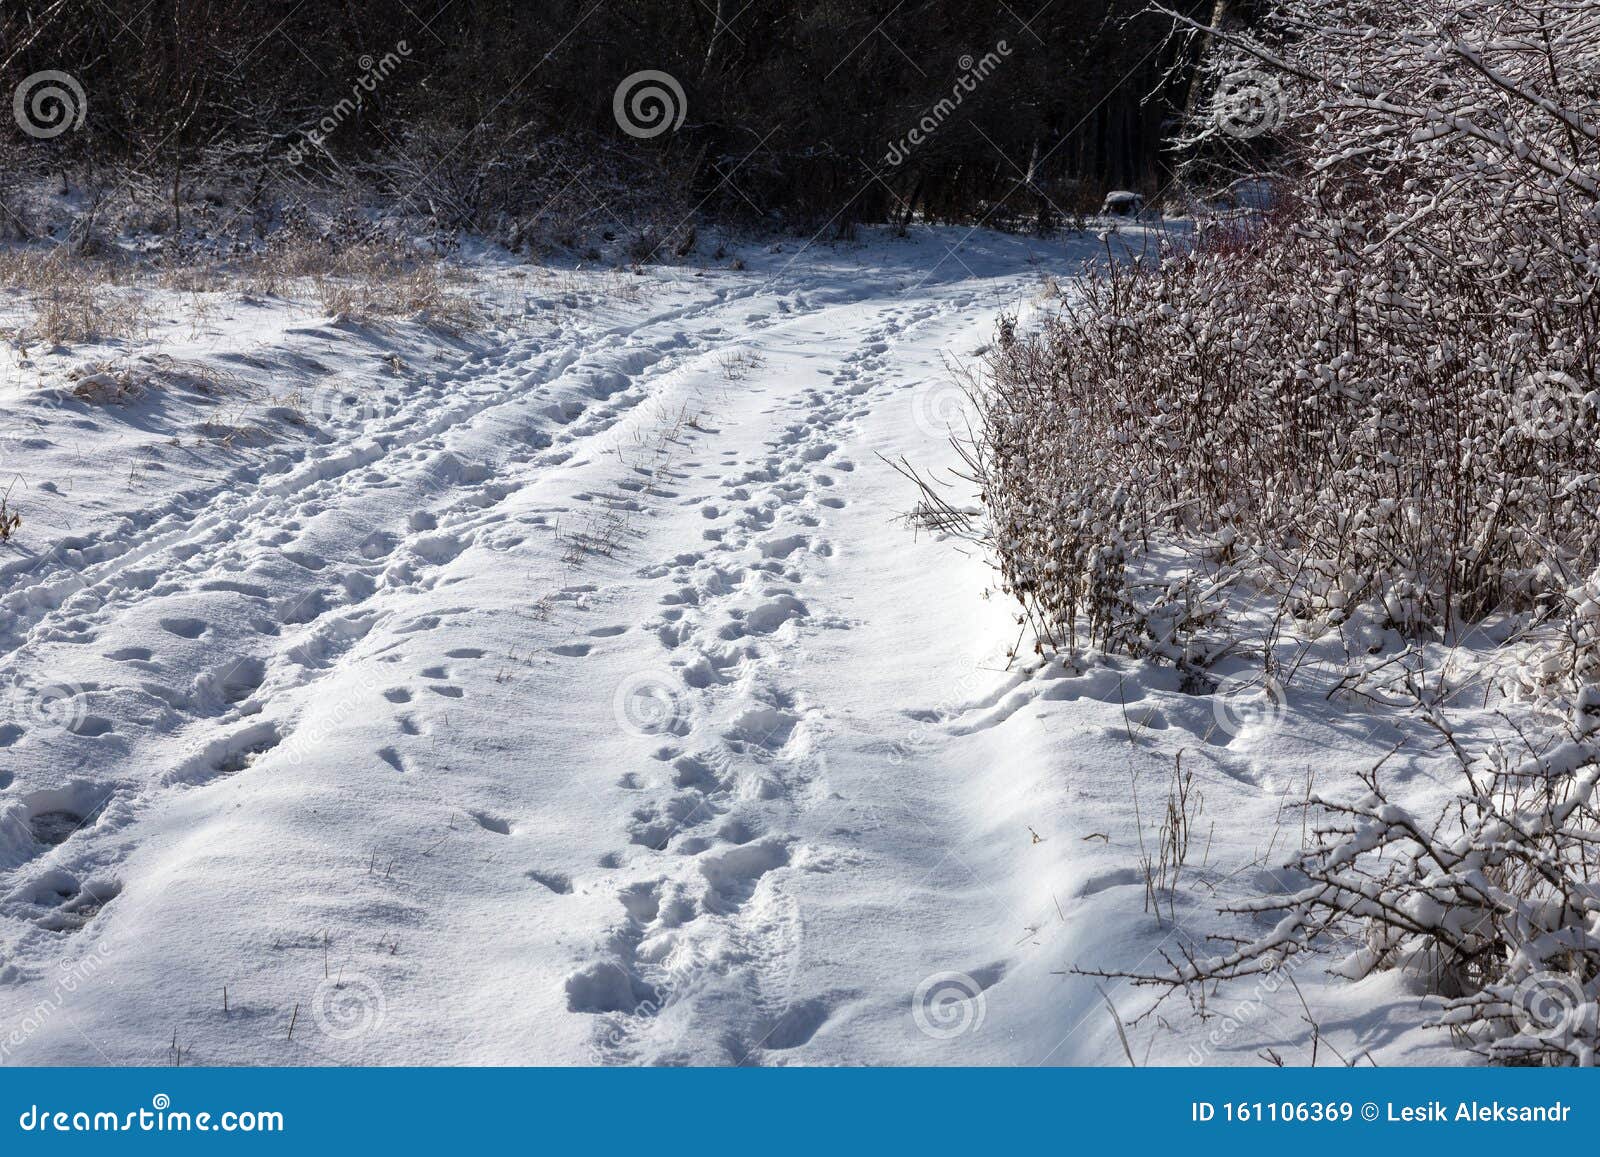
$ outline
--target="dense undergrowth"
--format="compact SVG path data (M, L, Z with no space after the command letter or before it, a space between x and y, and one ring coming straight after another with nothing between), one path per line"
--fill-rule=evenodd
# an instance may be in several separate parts
M1494 686L1529 733L1519 751L1474 749L1450 736L1451 698L1413 689L1413 708L1441 730L1460 765L1462 785L1444 815L1414 815L1373 772L1360 793L1309 801L1320 819L1296 865L1305 888L1250 908L1277 915L1271 931L1213 954L1194 952L1142 980L1183 987L1274 969L1293 954L1330 941L1359 944L1344 965L1351 976L1391 966L1415 971L1444 1002L1439 1022L1496 1060L1592 1063L1600 1036L1600 820L1595 809L1596 574L1600 572L1600 292L1600 10L1568 4L1436 1L1417 6L1289 0L1258 39L1225 38L1223 58L1271 73L1285 98L1284 166L1267 214L1164 246L1145 260L1103 262L1066 289L1059 311L1028 333L1006 326L988 367L981 426L964 448L988 511L987 544L1042 646L1128 650L1185 668L1196 691L1215 686L1205 672L1224 653L1265 655L1269 679L1276 635L1345 636L1353 663L1441 640L1452 647L1516 641L1530 657ZM1243 592L1270 611L1252 624L1230 614Z

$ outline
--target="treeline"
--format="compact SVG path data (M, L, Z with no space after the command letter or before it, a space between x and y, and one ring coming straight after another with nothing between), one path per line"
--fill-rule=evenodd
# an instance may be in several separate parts
M913 211L931 217L1050 224L1116 186L1154 191L1167 177L1162 143L1185 104L1195 42L1172 37L1168 20L1145 12L1145 0L1029 0L826 0L802 4L764 0L302 0L9 0L0 11L0 76L9 97L40 72L64 72L80 86L87 109L80 126L48 136L11 124L11 155L46 164L116 163L172 184L175 206L185 182L218 168L268 181L288 167L301 178L387 164L392 186L452 223L479 226L557 197L574 211L586 201L610 204L613 187L645 179L669 199L707 212L801 224L892 220ZM618 109L619 84L646 70L671 79L641 78ZM1208 20L1215 0L1192 0L1175 7Z

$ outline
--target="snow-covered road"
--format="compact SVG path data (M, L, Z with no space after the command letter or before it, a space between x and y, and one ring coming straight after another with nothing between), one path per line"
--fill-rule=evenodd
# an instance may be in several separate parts
M1120 1063L1122 1047L1096 984L1066 969L1146 960L1171 934L1143 909L1130 785L1147 774L1158 800L1176 749L1212 733L1211 708L1142 673L1007 670L1018 630L983 561L903 525L915 495L887 459L940 470L955 461L943 430L963 405L946 359L968 359L991 339L997 317L1037 292L1041 258L1059 267L1081 254L1009 237L937 234L840 251L764 254L747 270L570 280L547 300L498 273L523 316L469 342L388 334L248 303L172 350L258 374L245 440L183 449L188 407L221 405L170 391L134 405L16 407L7 466L31 475L29 528L0 565L0 673L10 711L0 730L0 1045L7 1063ZM1292 781L1251 768L1247 741L1233 771L1207 778L1208 807L1246 835L1217 845L1260 852ZM1194 1041L1140 1034L1137 1047L1176 1062ZM1253 1059L1258 1033L1211 1048L1206 1060ZM1369 984L1367 1005L1405 997Z

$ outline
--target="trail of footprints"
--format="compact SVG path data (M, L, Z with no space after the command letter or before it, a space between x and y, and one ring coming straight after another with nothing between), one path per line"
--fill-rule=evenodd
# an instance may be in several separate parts
M193 496L119 540L75 543L0 603L0 683L36 694L54 649L101 646L105 678L64 688L48 719L0 720L0 749L116 743L131 763L141 736L189 735L190 756L158 773L21 791L0 771L0 915L8 918L0 955L0 982L15 979L37 938L81 929L123 889L114 864L128 850L106 840L68 856L89 835L119 831L175 784L203 784L243 770L293 735L295 720L269 717L276 696L319 680L384 622L397 678L379 693L393 707L398 741L373 753L401 776L414 771L403 739L428 733L430 712L465 696L452 671L484 655L466 647L408 670L405 642L469 607L407 615L404 595L450 583L452 563L470 549L506 552L553 529L554 513L513 521L498 508L540 470L566 461L648 396L652 377L705 350L670 326L692 310L659 316L670 332L587 369L572 349L543 354L536 339L510 342L426 384L411 403L362 427L365 436L338 448L265 459L252 486ZM657 736L651 764L620 776L624 839L595 865L618 876L619 919L603 936L600 953L565 979L568 1008L599 1016L598 1046L609 1060L657 1057L651 1022L667 1003L729 999L745 1013L721 1044L732 1063L805 1045L849 994L802 996L793 990L801 936L800 912L781 886L786 871L821 864L797 832L828 791L817 749L826 722L785 686L780 665L809 632L851 626L814 609L808 589L834 557L827 517L846 506L852 463L837 447L845 428L895 391L883 375L894 336L936 312L931 304L884 315L825 388L778 402L793 415L752 461L725 455L688 465L673 487L635 493L639 502L674 502L699 511L701 543L640 572L662 586L658 615L625 641L633 648L655 647L676 708ZM464 435L505 411L518 421L500 461L473 459ZM578 662L631 627L600 623L553 647L556 656ZM570 877L534 869L527 880L556 897L574 892ZM506 820L470 807L466 812L485 832L509 834ZM565 376L579 379L577 396L553 396L536 387ZM578 584L555 597L577 608L593 589ZM411 509L401 525L383 525L380 510ZM737 303L719 298L699 308L706 314ZM588 348L613 354L604 334Z
M534 471L557 462L647 398L653 377L701 350L672 323L730 305L718 298L692 310L671 311L642 328L667 323L667 335L617 352L603 333L588 346L597 364L590 370L570 348L546 355L538 338L507 342L424 384L405 408L367 427L355 444L300 461L286 453L261 462L252 486L196 497L197 509L176 508L129 540L73 544L33 567L57 573L0 599L0 682L8 717L0 721L0 750L70 755L76 743L102 742L130 764L146 738L196 733L192 755L152 777L129 776L17 791L10 772L0 770L0 916L8 917L0 947L0 982L20 976L17 965L38 934L78 930L123 889L103 854L83 847L96 834L115 833L174 784L199 785L243 770L293 732L290 722L262 719L277 694L315 681L369 634L377 621L401 616L393 597L450 581L442 572L471 546L504 552L550 527L542 516L518 525L495 510ZM502 408L531 414L520 426L520 443L498 464L467 459L453 447ZM102 650L105 680L53 685L47 675L55 649L92 647L102 639L139 641ZM411 673L422 694L449 702L463 696L446 662ZM547 401L541 387L565 374L576 379L577 399ZM439 613L397 622L397 636L427 631L442 619ZM402 735L424 732L417 711L400 711L395 719ZM400 527L371 526L397 507L414 511ZM374 754L403 774L406 758L388 746ZM393 687L384 696L399 708L412 700L410 687ZM176 672L197 672L185 684L172 679Z
M688 465L701 471L692 481L716 481L715 494L683 493L675 500L701 514L703 549L685 551L639 572L664 587L657 617L641 627L658 642L674 710L660 728L653 769L625 772L616 784L625 803L627 846L602 855L599 868L627 871L616 891L621 911L592 958L569 975L565 985L570 1010L600 1015L596 1038L602 1057L617 1063L706 1059L679 1053L669 1031L656 1029L666 1009L690 1003L693 1015L711 1018L696 1034L718 1041L720 1062L738 1064L805 1045L851 992L806 996L794 990L802 920L783 883L785 869L825 870L816 845L796 834L829 796L818 751L827 722L786 688L781 666L811 632L852 626L815 609L808 590L835 556L827 516L847 506L846 484L856 464L838 449L848 426L894 389L882 376L890 343L903 326L927 320L934 306L884 317L834 375L832 389L805 391L778 404L778 432L753 461L730 455ZM720 1015L729 1004L743 1013Z

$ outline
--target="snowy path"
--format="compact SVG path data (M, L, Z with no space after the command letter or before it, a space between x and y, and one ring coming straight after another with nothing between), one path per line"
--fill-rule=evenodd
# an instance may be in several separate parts
M857 808L830 786L829 738L851 726L851 697L802 689L809 650L833 650L860 624L868 574L887 550L914 571L910 535L889 522L904 506L864 429L870 419L892 433L886 451L937 443L913 412L914 387L944 391L939 351L975 347L1033 275L1019 262L998 278L968 279L958 263L914 296L905 270L853 271L833 283L756 277L609 325L503 339L425 382L352 381L335 430L307 454L275 454L10 570L1 660L14 711L5 731L4 914L0 943L8 1019L26 1022L17 1060L162 1061L175 1033L190 1061L749 1060L807 1043L841 997L798 992L806 925L798 880L853 870L862 856L838 825ZM87 974L55 1016L29 1017L62 966ZM296 1003L313 1019L287 1036Z
M1143 910L1131 783L1158 801L1178 750L1202 770L1210 815L1224 817L1211 878L1237 878L1269 848L1304 759L1338 741L1327 732L1277 737L1271 760L1216 738L1210 707L1141 670L1006 669L1017 628L982 561L905 529L911 490L884 459L952 465L942 424L962 412L948 365L990 341L998 315L1037 290L1039 259L1062 265L1078 253L997 237L935 235L835 254L764 255L748 273L655 274L630 301L601 284L553 316L429 352L333 322L285 326L251 356L285 379L262 402L262 421L298 422L282 395L335 376L299 442L283 436L213 469L201 462L123 506L107 498L59 516L76 532L0 562L0 677L11 711L0 727L0 1059L7 1063L172 1063L174 1040L184 1063L1122 1063L1098 985L1069 968L1149 962L1174 933ZM67 408L34 418L38 473L79 478L97 462L53 458L72 419L120 472L106 416ZM1205 1048L1206 1060L1256 1063L1257 1040L1304 1037L1298 1007L1266 1010L1250 1033ZM1134 1038L1156 1060L1189 1060L1194 1037L1145 1023ZM1390 1030L1334 1008L1323 1026L1381 1052ZM1345 1009L1406 1004L1406 992L1371 986ZM1213 895L1184 896L1179 918L1211 912Z

